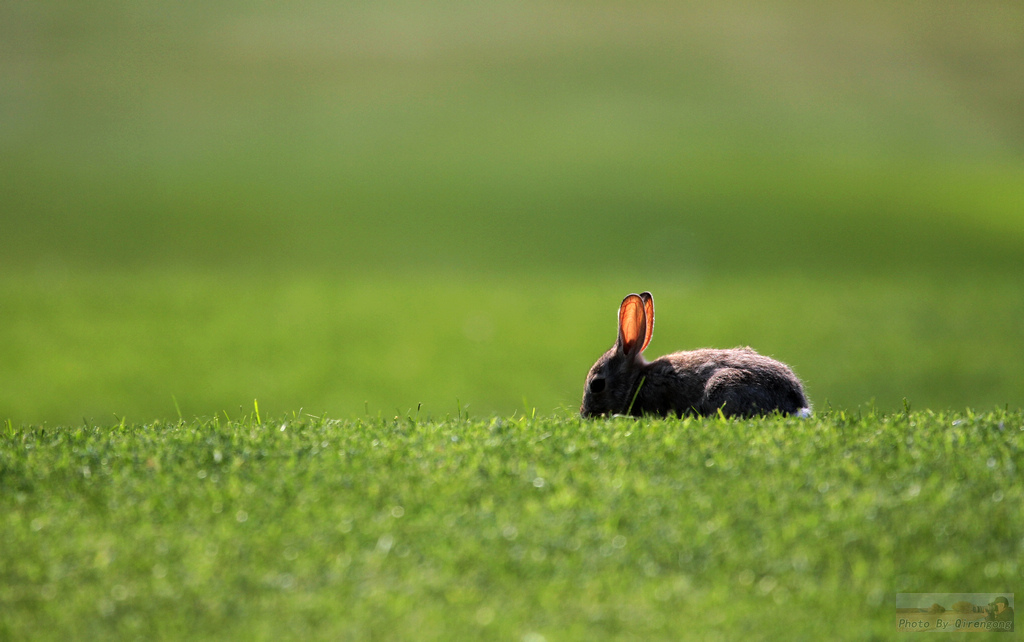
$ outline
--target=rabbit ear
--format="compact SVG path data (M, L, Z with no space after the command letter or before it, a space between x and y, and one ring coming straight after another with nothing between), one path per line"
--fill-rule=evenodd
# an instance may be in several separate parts
M647 334L647 327L644 301L639 295L631 294L624 299L620 305L617 348L623 353L630 357L635 357L642 352Z
M650 292L645 291L639 295L644 305L644 312L646 323L646 331L644 340L640 352L642 353L648 346L653 335L654 319L654 310L653 297Z

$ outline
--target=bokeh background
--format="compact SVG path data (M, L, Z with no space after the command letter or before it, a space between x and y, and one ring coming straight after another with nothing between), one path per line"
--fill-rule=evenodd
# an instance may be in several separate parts
M652 290L659 321L648 358L685 347L750 345L793 365L818 407L945 408L1022 406L1024 391L1024 4L999 0L847 3L793 0L700 2L401 2L70 2L4 2L0 14L0 417L18 423L134 420L251 412L256 398L262 412L355 415L570 412L578 408L585 371L614 340L616 305L628 291Z

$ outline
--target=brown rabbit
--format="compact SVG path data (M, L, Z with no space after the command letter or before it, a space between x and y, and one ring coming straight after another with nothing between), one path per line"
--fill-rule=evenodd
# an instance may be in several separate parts
M757 353L748 347L721 350L705 349L672 353L648 363L641 355L653 335L654 315L653 296L648 292L626 296L619 309L618 336L615 345L599 359L589 371L580 412L583 417L614 414L641 415L713 415L720 411L727 416L748 416L768 414L776 411L805 417L810 415L810 406L800 381L787 365Z

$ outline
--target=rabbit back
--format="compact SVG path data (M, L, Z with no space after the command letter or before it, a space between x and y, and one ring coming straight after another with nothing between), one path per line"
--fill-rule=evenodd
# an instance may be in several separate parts
M800 381L787 365L760 354L748 347L730 349L703 349L674 353L660 358L646 365L643 384L638 394L633 409L633 414L678 415L714 415L720 411L727 416L753 416L777 412L805 415L809 413L809 404Z

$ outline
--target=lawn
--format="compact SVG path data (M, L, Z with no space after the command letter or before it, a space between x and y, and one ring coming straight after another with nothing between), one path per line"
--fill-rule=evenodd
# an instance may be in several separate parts
M1024 521L1019 471L1024 464L1024 417L1019 413L820 413L812 419L583 421L576 417L425 417L419 413L341 421L300 415L267 419L254 406L244 418L4 430L0 443L4 555L0 559L0 632L7 639L457 639L592 640L619 639L880 639L895 637L893 594L902 591L1012 590L1018 578Z
M882 409L902 409L904 397L916 408L984 410L1020 402L1024 392L1024 291L1009 279L976 280L952 277L943 284L918 277L820 280L799 277L719 278L709 282L615 278L588 283L565 277L435 279L431 277L341 279L314 275L231 276L187 273L0 277L4 316L0 338L0 417L20 423L82 424L83 419L97 423L218 415L248 412L254 398L273 416L300 410L340 418L402 414L420 404L433 416L456 413L460 405L479 415L577 410L587 369L615 340L617 305L625 293L651 288L657 300L657 326L648 357L688 347L749 345L790 364L805 381L812 400L819 408L853 409L873 403Z
M0 7L0 542L0 639L469 639L888 638L894 635L890 597L898 591L1012 591L1021 552L1020 470L1024 398L1024 74L1023 5L995 0L848 4L802 0L701 3L452 2L78 3L45 0ZM653 291L658 323L648 358L683 348L749 346L792 365L817 411L812 420L578 420L584 373L615 338L615 309L625 293Z
M0 110L0 417L23 423L169 419L234 412L258 397L274 415L305 410L342 418L423 405L439 415L467 405L480 414L574 408L587 367L613 341L613 309L628 291L654 291L660 316L650 356L685 348L748 345L792 364L819 405L900 409L904 398L937 410L1020 406L1024 400L1024 138L1017 94L1024 72L1019 6L979 1L966 16L956 3L863 7L801 2L717 5L522 3L420 5L413 3L170 6L112 2L99 7L40 2L11 7L0 22Z

